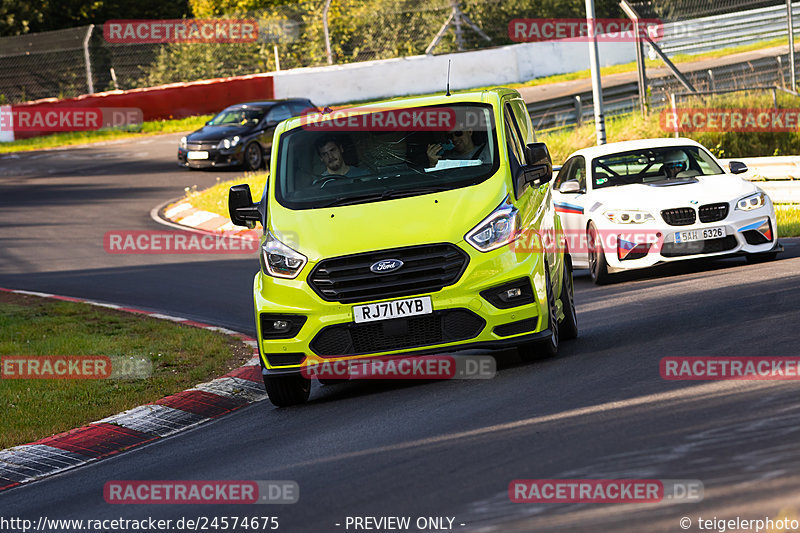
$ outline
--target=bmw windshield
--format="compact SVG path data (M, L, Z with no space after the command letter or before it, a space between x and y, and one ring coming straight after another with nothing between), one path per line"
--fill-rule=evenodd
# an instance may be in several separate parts
M695 146L672 146L670 147L651 148L602 156L594 159L592 172L594 189L636 183L666 185L695 181L695 176L724 174L724 172L709 154L702 149Z
M489 105L453 104L405 109L384 109L367 112L356 110L325 115L311 115L303 120L302 126L283 134L280 141L276 185L276 199L290 209L308 209L356 204L424 194L474 185L490 177L499 167L498 148L492 109Z

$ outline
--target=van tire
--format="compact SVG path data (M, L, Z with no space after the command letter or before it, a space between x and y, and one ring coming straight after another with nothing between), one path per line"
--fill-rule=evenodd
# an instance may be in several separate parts
M551 281L549 271L549 266L545 263L545 269L546 287L548 307L548 326L550 334L547 339L528 343L518 346L518 352L521 359L526 362L553 357L557 355L559 343L559 324L557 318L557 311L555 290Z
M577 318L574 300L574 291L573 274L571 257L567 254L564 255L564 273L562 281L561 300L564 318L559 325L559 340L568 340L577 338L578 334Z
M270 400L276 407L287 407L304 403L309 399L311 384L311 380L301 375L271 376L263 375L266 391Z

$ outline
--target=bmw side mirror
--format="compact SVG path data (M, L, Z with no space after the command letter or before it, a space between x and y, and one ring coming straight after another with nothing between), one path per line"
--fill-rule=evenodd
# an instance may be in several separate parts
M574 193L580 193L581 191L580 183L576 180L567 180L562 183L559 188L559 192L567 194Z
M738 161L731 161L729 164L730 173L735 174L739 174L747 172L748 168L746 164L742 162Z
M230 189L228 202L230 218L233 224L247 227L251 229L255 227L255 223L262 218L257 204L253 203L250 189L248 184L233 185Z

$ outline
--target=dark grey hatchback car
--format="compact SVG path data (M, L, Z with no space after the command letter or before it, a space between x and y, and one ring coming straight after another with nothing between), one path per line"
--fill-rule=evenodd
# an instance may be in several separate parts
M249 170L254 170L264 167L270 153L275 126L280 122L291 117L320 111L309 99L289 99L243 103L227 107L213 118L202 128L184 137L180 141L177 158L179 165L192 169L215 168L241 166Z

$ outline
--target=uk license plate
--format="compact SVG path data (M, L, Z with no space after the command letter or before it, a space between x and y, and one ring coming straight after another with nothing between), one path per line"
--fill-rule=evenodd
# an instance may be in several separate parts
M187 154L187 158L193 160L204 160L209 158L209 153L206 151L189 151Z
M428 296L376 303L353 306L354 320L357 323L376 321L420 315L429 314L433 313L431 298Z
M676 243L682 243L721 238L726 237L726 229L724 226L707 228L680 232L675 232L674 239Z

